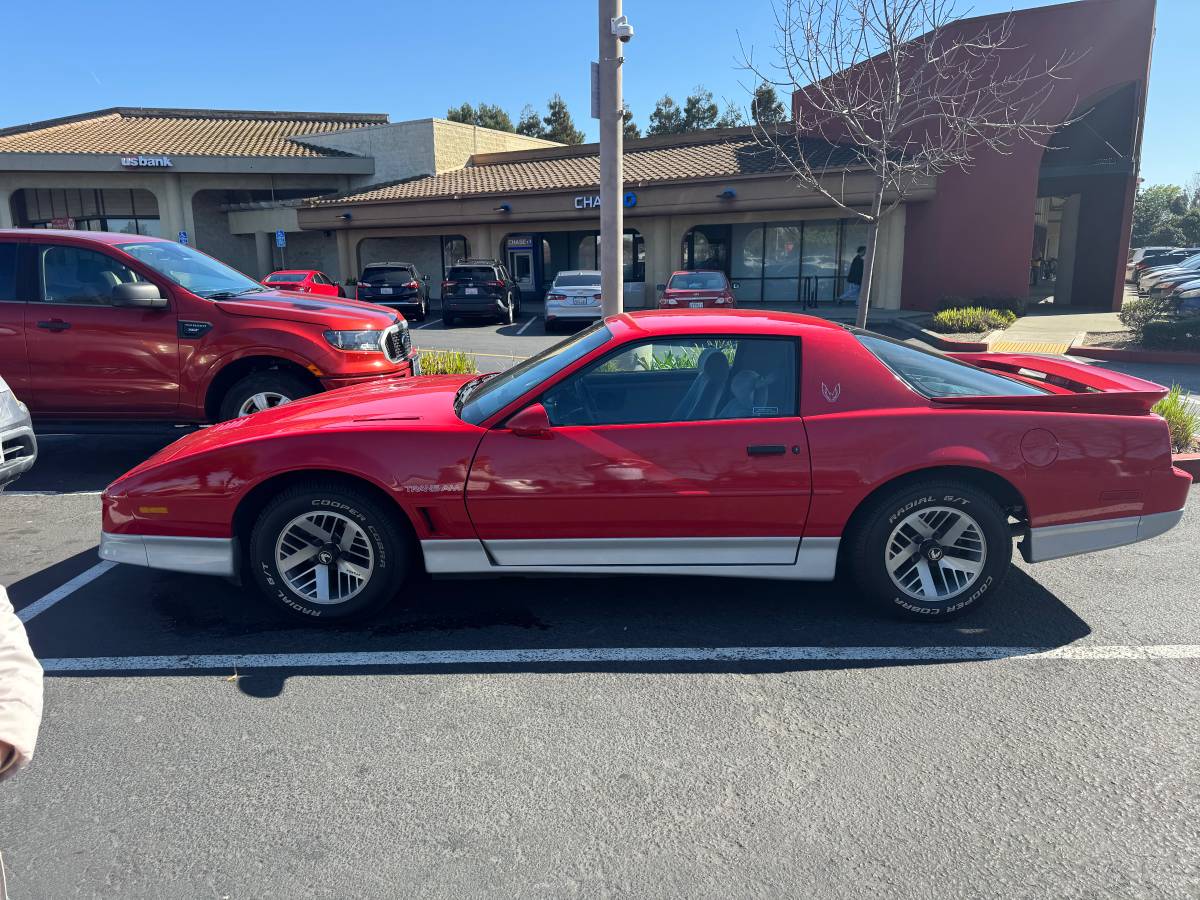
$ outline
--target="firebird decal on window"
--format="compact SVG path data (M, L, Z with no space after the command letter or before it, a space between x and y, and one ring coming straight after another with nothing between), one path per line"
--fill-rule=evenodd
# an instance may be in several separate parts
M841 392L841 387L840 382L831 388L822 382L821 387L822 393L825 399L830 403L834 403L840 398Z

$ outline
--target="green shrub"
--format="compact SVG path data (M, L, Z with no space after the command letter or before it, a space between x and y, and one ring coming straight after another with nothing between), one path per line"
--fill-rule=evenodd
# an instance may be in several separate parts
M990 309L974 306L970 307L943 310L934 314L930 321L929 328L935 332L969 334L980 333L1007 328L1015 322L1017 317L1015 313L1006 310Z
M1198 433L1200 433L1200 415L1190 400L1190 394L1184 393L1180 385L1174 385L1167 396L1154 405L1153 411L1166 419L1170 432L1172 445L1174 452L1187 452L1192 450Z
M429 375L442 374L474 374L477 370L475 357L462 351L448 350L427 350L421 352L419 359L421 373Z
M1150 321L1142 325L1140 341L1145 348L1181 351L1200 351L1200 317L1192 317L1162 321Z
M1168 310L1168 305L1165 298L1132 300L1125 303L1118 314L1120 322L1132 332L1134 340L1140 343L1144 340L1144 333L1146 326L1166 317Z
M1002 297L980 296L970 299L957 296L949 295L941 298L937 306L938 311L969 308L979 308L1011 312L1016 317L1024 316L1026 309L1026 299L1018 297Z

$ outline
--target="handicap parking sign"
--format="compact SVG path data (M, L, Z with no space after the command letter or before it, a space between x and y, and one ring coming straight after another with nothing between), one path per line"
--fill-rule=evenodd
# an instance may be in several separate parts
M286 234L284 230L280 229L275 231L275 241L277 248L282 248L286 247Z

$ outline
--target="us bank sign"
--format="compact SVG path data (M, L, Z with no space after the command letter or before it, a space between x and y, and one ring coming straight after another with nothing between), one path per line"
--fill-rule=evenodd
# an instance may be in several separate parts
M123 156L119 158L121 166L128 168L139 168L150 167L167 168L174 166L169 156Z

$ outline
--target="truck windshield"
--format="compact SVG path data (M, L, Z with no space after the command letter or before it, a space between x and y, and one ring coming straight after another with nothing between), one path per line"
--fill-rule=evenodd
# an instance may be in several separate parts
M477 425L525 393L608 341L613 336L602 320L592 326L503 372L484 380L469 381L460 390L455 409L464 421Z
M217 260L187 246L167 241L118 244L119 249L147 265L160 274L194 294L206 298L230 297L265 290L258 282Z

